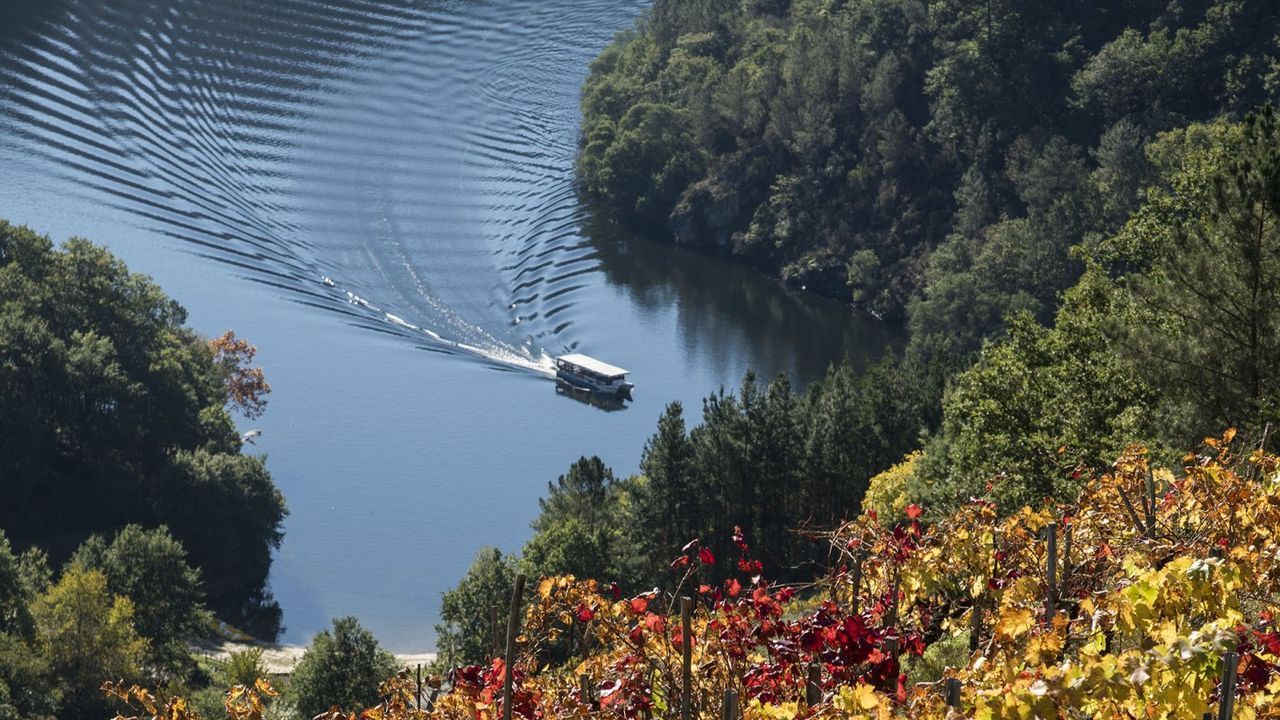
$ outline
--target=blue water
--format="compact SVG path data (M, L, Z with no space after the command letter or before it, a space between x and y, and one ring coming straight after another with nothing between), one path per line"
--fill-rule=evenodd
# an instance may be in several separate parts
M750 268L632 236L579 198L572 185L580 87L590 60L616 31L629 27L646 3L633 0L337 3L128 0L104 5L17 1L0 11L0 216L60 238L79 234L106 245L188 307L191 325L210 336L231 327L256 344L273 391L265 418L241 426L264 431L258 443L291 511L270 582L285 612L285 642L305 642L333 617L355 613L388 647L403 651L431 649L441 591L455 583L482 545L519 550L546 485L581 454L598 454L621 474L635 472L641 449L665 403L681 399L696 419L703 395L738 382L747 368L808 382L839 358L877 356L888 340L882 328L838 304L790 293ZM621 411L607 411L558 395L542 370L548 356L573 348L632 369L637 399Z

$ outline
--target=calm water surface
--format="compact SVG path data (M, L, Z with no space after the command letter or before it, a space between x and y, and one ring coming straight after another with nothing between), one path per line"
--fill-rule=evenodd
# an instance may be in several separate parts
M641 448L665 403L678 398L696 416L704 394L737 383L748 367L810 381L838 358L877 355L888 340L881 329L839 305L790 294L749 268L633 237L579 200L572 186L579 90L589 61L616 31L629 27L647 4L638 0L499 0L468 2L149 0L62 2L10 0L0 10L0 215L60 238L75 234L103 242L189 307L193 326L210 335L231 327L256 343L274 390L258 443L292 511L272 575L273 592L285 610L286 641L305 642L333 617L354 613L394 650L430 649L441 591L454 583L483 544L518 551L546 484L581 454L598 454L623 474L635 471ZM607 411L557 395L545 372L547 357L573 348L632 369L638 399L620 411Z

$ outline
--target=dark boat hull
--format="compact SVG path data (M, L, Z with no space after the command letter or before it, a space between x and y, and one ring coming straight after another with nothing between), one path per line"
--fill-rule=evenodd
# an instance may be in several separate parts
M633 385L627 382L612 384L607 384L596 382L590 379L561 370L557 370L556 376L557 382L575 390L594 393L599 395L630 399Z

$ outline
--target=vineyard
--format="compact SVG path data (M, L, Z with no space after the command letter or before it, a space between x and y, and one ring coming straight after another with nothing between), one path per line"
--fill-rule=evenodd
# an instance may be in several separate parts
M323 718L494 720L498 718L990 718L1280 718L1280 637L1274 615L1280 602L1280 459L1229 432L1184 458L1179 472L1153 467L1144 447L1129 447L1108 473L1088 478L1075 503L1025 507L1004 518L992 502L976 497L939 522L924 525L920 506L908 505L899 523L868 513L813 539L830 545L830 572L819 582L799 586L773 584L740 532L734 536L739 570L732 578L712 578L713 552L695 540L671 563L677 590L624 597L614 585L568 577L545 578L513 604L510 660L452 670L443 690L425 690L408 672L386 682L384 704L353 715L335 709ZM181 698L158 700L143 689L107 686L137 717L192 718ZM256 688L236 687L228 695L227 712L236 720L261 719L271 688L261 681Z

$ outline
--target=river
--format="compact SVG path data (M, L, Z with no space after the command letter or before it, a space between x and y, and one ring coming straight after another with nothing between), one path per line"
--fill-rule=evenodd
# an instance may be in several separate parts
M106 245L188 307L191 325L210 336L231 327L255 344L274 390L265 418L241 426L264 431L252 450L263 454L291 509L270 582L285 613L284 641L304 643L334 617L352 613L397 652L431 649L441 592L456 582L482 545L518 552L547 484L581 454L598 454L620 474L635 472L642 448L666 402L681 400L695 420L704 396L756 369L763 377L786 371L801 385L819 376L832 361L878 356L889 340L882 327L837 303L789 292L751 268L635 236L580 199L573 185L580 87L592 56L645 10L640 0L347 1L119 0L114 2L11 0L0 10L0 216L60 239L76 234ZM604 409L558 395L545 372L547 357L570 349L630 368L637 398L621 410Z

